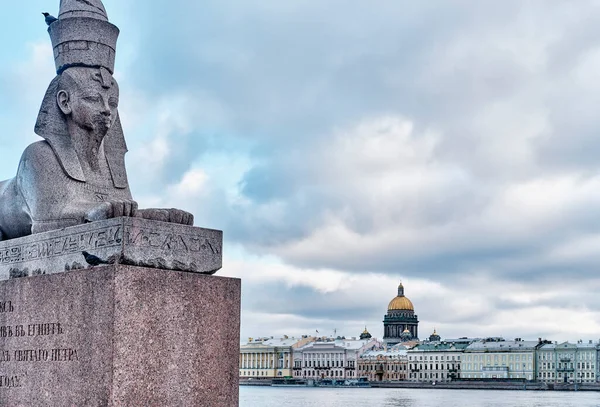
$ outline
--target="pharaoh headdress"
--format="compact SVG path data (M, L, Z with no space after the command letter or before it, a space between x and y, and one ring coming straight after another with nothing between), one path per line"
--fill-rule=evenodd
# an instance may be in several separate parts
M108 21L108 17L101 0L61 0L58 21L51 24L48 30L52 43L57 73L57 77L51 83L43 100L34 131L50 144L63 168L69 177L82 182L86 181L81 165L73 147L67 126L66 119L58 107L56 97L61 74L66 70L73 67L88 67L108 71L112 76L114 69L116 46L119 29ZM114 185L117 189L128 187L124 159L127 149L119 116L105 138L104 146Z

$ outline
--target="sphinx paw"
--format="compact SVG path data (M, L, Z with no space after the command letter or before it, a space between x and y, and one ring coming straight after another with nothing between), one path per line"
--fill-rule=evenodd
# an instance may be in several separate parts
M147 219L171 223L181 224L186 225L193 226L194 222L194 218L192 214L185 211L180 210L176 209L157 209L154 208L150 209L145 209L137 211L137 216Z

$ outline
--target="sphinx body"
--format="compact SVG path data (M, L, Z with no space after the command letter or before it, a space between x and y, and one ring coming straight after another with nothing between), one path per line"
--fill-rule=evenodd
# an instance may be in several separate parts
M15 178L0 183L0 241L99 220L123 216L131 216L189 225L193 225L193 216L187 212L175 209L151 209L139 210L131 194L125 169L124 156L127 150L117 112L119 97L118 85L110 73L103 68L75 67L66 70L54 79L47 91L36 127L36 132L45 139L29 146L23 154Z

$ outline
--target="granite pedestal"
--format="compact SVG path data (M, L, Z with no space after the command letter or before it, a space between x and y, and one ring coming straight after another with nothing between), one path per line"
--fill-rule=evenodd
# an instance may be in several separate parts
M216 277L202 274L115 264L42 276L15 278L0 282L0 405L14 407L57 406L194 407L237 407L240 306L240 280Z

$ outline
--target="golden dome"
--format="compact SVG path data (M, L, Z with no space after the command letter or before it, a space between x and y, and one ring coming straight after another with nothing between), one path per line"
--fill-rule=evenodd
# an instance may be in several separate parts
M403 296L396 296L389 304L388 309L389 311L394 310L407 310L414 311L414 307L412 303L407 297Z

